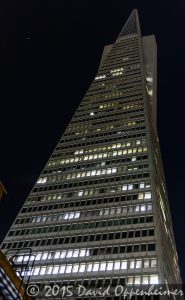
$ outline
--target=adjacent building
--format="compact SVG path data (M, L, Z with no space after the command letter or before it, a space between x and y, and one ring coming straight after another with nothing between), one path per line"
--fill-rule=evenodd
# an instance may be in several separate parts
M156 97L157 55L155 35L141 36L137 10L134 9L114 44L105 47L98 72L72 119L10 229L2 245L2 249L5 253L16 248L31 248L35 256L35 262L33 270L24 270L24 276L31 275L31 282L38 285L41 290L44 284L57 285L70 285L74 286L81 284L87 287L96 287L122 285L156 284L160 283L169 284L181 283L178 261L167 194L156 125ZM23 256L19 255L17 262L22 261Z
M4 186L0 180L0 202L4 196L5 194L6 196L7 192Z

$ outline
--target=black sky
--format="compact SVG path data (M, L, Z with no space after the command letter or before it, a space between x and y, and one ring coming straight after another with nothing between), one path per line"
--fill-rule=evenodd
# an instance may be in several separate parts
M90 84L96 74L104 45L114 42L129 15L134 7L139 11L142 35L155 34L158 46L158 130L165 171L170 204L183 282L185 282L185 244L184 240L185 220L185 203L184 188L185 184L184 167L184 151L185 147L184 128L184 117L185 58L185 4L183 0L169 1L96 0L72 1L68 0L42 1L18 1L2 0L0 4L0 116L1 125L0 146L0 178L8 191L8 195L0 205L0 242L2 240L43 168Z

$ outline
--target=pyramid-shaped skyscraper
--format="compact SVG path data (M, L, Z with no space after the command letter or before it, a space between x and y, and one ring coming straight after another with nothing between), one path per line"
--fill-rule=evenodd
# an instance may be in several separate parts
M140 28L137 10L134 9L114 44L105 46L98 72L72 119L10 229L2 245L3 251L8 254L16 248L21 249L21 254L16 259L15 263L28 260L28 256L24 256L24 249L31 248L33 254L31 261L35 258L34 268L23 271L25 276L31 275L31 283L38 285L41 291L44 285L69 285L76 286L80 284L86 287L95 287L140 284L175 284L181 282L167 194L156 127L156 67L157 55L155 38L153 35L141 37Z

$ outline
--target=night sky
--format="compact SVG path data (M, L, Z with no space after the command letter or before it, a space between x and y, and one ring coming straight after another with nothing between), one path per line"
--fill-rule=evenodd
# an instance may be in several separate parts
M184 0L168 1L96 0L75 1L65 0L45 1L2 0L0 4L0 116L1 125L0 146L0 178L7 189L8 193L0 205L0 240L1 242L46 163L93 79L97 71L104 45L113 43L121 30L132 9L137 8L139 13L142 35L155 34L158 46L158 130L167 184L169 199L183 282L185 282L185 248L184 233L185 229L184 156L185 143L184 130L184 117L185 59L185 4Z

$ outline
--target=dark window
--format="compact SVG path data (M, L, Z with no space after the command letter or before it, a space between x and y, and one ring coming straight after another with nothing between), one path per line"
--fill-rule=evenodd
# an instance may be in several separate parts
M146 244L142 244L141 247L141 252L144 251L146 251Z
M148 251L155 251L155 244L148 244Z

